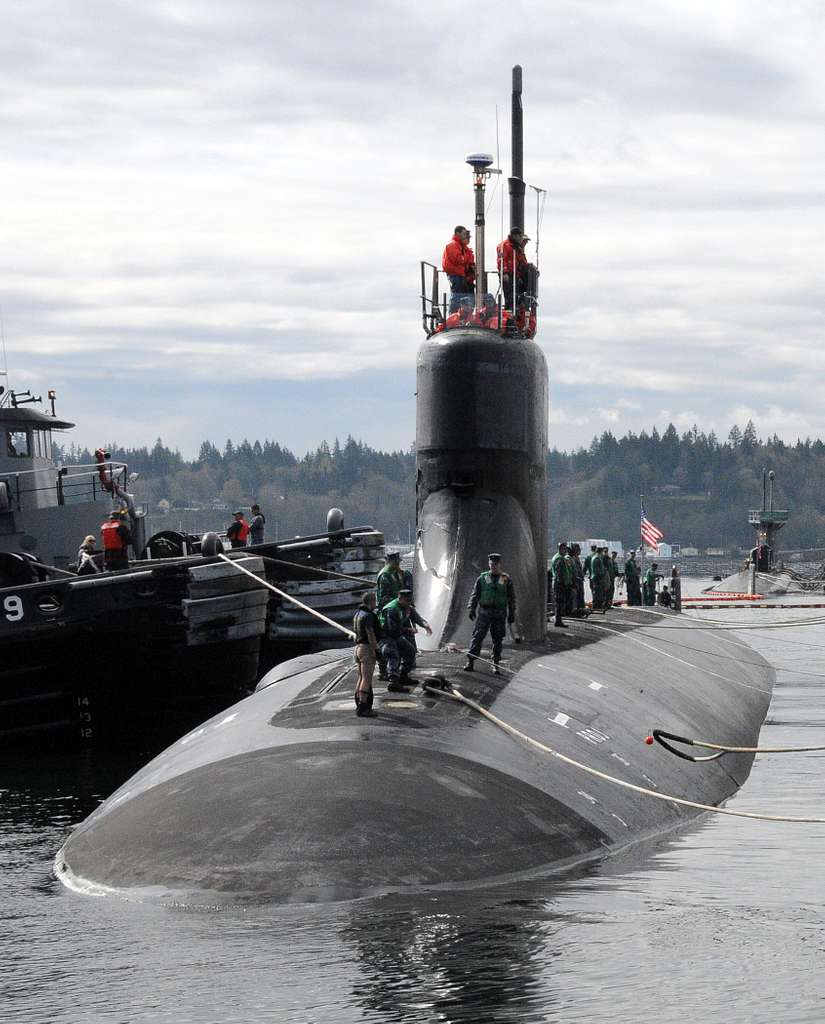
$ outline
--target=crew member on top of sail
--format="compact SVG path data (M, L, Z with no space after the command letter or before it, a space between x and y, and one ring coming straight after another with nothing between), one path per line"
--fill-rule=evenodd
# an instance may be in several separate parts
M475 258L473 252L469 247L470 232L461 225L456 225L452 239L445 248L442 259L442 268L449 278L451 287L451 296L449 312L453 313L458 309L461 296L473 293L475 284Z
M505 240L497 246L497 261L505 304L508 309L512 309L514 281L515 274L516 305L519 304L521 296L527 288L529 263L524 252L525 245L530 239L517 227L513 227Z
M483 326L497 329L499 324L498 309L498 305L494 296L491 292L484 295L482 306L471 315L469 322L474 325Z
M437 333L457 327L466 325L471 322L471 318L473 311L473 304L472 299L468 296L459 296L457 309L447 317L447 320L437 326L434 333Z

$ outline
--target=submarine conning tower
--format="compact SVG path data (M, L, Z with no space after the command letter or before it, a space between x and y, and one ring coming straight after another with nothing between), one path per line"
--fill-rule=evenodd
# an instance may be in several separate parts
M436 284L428 300L422 291L428 337L418 351L416 448L417 534L415 565L416 604L433 628L432 643L467 643L472 629L465 610L476 578L486 568L488 552L501 552L504 570L513 578L517 599L516 634L533 641L545 636L546 626L548 374L544 355L531 336L535 328L535 271L528 277L528 289L520 294L521 326L516 301L508 303L514 317L502 328L503 319L451 324L446 314L439 323ZM513 68L512 175L509 180L511 227L523 226L525 185L522 176L521 67ZM484 179L490 172L483 153L467 157L474 173L477 252L476 310L488 284L484 255ZM497 303L500 312L507 308L508 298L499 280Z

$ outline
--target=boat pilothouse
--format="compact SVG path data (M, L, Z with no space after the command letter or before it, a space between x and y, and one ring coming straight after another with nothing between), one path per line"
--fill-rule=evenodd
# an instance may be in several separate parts
M524 234L524 199L526 188L523 176L522 68L516 65L513 69L512 90L512 173L508 180L511 227L509 233L497 246L496 270L486 270L486 185L489 178L503 172L492 166L495 158L489 153L470 153L464 161L472 167L475 216L475 250L476 262L473 280L467 279L466 291L458 291L450 279L450 297L445 287L450 276L446 270L426 261L420 262L421 282L422 325L427 336L458 328L478 328L494 331L508 338L534 338L537 326L538 290L538 256L535 264L527 262L523 245L531 240ZM539 196L546 196L546 190L531 186L537 194L537 250L538 254ZM521 245L514 245L513 240L520 237Z
M52 453L55 432L71 430L75 425L58 417L55 410L56 392L48 391L48 411L33 407L42 404L42 398L33 396L30 391L4 390L0 396L0 586L6 573L13 575L16 584L27 562L64 569L73 561L84 536L97 531L114 503L126 506L130 514L136 556L143 545L143 519L127 492L128 470L125 464L107 461L103 452L95 464L60 467L55 463Z

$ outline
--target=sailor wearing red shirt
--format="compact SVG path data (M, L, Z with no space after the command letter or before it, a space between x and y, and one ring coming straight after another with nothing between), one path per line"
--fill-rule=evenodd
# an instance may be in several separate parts
M516 305L527 286L529 265L524 250L525 245L530 239L517 227L513 227L505 240L497 246L498 269L501 276L502 288L505 305L512 310L514 279L515 275L516 299Z
M132 540L131 533L124 520L128 513L116 509L111 512L108 520L102 524L101 529L102 544L104 552L104 566L107 571L114 571L129 568L128 553L128 546Z
M226 537L230 540L231 548L239 548L247 545L247 539L249 532L249 525L245 519L243 512L239 510L233 513L233 522L227 530Z
M492 293L486 293L483 298L483 304L478 310L474 311L470 319L470 323L474 325L488 327L498 329L499 313L498 306L495 297Z
M473 252L469 247L470 232L461 225L456 225L452 239L445 248L442 259L442 268L449 278L451 287L450 313L456 312L462 295L473 294L475 283L475 258Z

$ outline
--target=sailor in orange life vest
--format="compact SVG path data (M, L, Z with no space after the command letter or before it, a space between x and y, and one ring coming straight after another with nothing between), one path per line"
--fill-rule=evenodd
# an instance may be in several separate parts
M232 549L247 546L247 539L249 532L249 525L244 517L243 512L239 510L233 513L233 522L227 530L226 535L230 542Z
M475 258L473 252L469 247L470 232L461 225L456 225L452 239L445 248L442 259L442 268L449 278L451 286L451 297L449 311L452 315L458 309L462 296L474 293L475 277Z
M483 298L483 303L481 307L472 313L469 321L472 325L483 326L497 329L499 325L499 311L495 296L491 293L486 293Z
M497 253L498 269L501 276L502 288L505 305L508 309L512 309L514 280L515 274L516 305L518 305L527 286L529 265L524 251L525 245L530 239L519 228L513 227L505 240L497 246Z
M128 553L128 546L132 541L131 532L125 521L128 514L120 509L116 509L111 512L108 520L102 524L101 529L102 544L104 552L104 566L107 571L113 571L129 568Z

